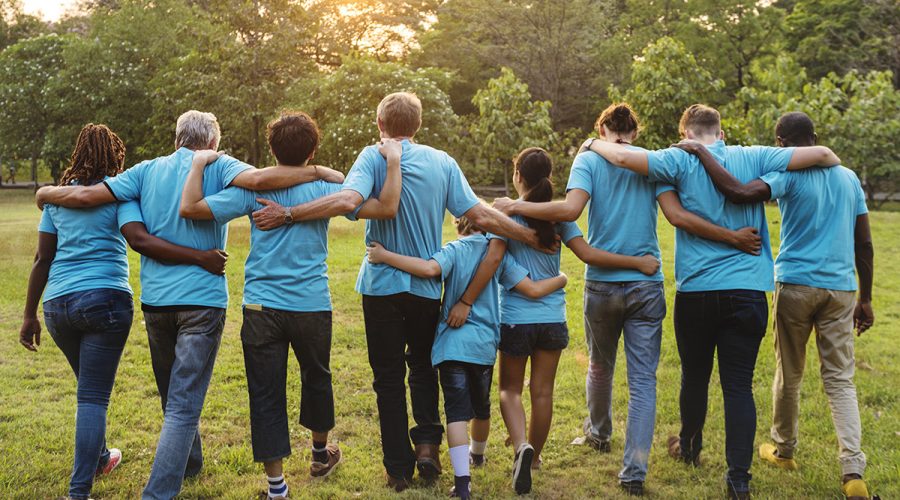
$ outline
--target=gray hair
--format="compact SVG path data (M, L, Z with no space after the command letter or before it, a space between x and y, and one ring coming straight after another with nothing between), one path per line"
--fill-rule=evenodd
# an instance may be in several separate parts
M194 110L190 110L182 114L178 119L176 125L176 148L185 147L191 149L203 149L208 148L211 143L214 143L214 148L217 148L221 135L220 128L216 117L211 113Z

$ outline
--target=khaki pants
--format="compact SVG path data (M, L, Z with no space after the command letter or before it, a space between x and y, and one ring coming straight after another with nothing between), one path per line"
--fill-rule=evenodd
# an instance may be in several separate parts
M792 457L798 441L798 427L799 395L806 359L806 346L811 330L815 328L822 380L829 402L840 449L839 457L843 474L863 474L866 464L866 457L860 448L861 438L861 426L855 386L853 380L855 366L854 356L853 312L855 304L855 293L782 283L777 283L774 302L776 369L773 387L773 405L774 411L771 435L777 447L779 455L786 458Z

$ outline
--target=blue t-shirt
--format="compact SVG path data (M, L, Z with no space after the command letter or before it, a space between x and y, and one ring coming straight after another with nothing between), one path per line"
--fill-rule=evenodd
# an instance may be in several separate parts
M781 245L775 264L776 281L781 282L835 290L856 291L854 234L857 216L868 213L864 193L855 172L841 166L830 168L813 168L786 173L776 172L761 177L771 188L772 199L777 199L782 214Z
M475 234L450 242L431 257L440 265L445 288L442 312L432 349L432 365L436 366L445 361L455 361L486 365L494 365L500 338L499 330L500 318L498 303L498 288L509 289L514 287L528 275L527 271L516 263L510 255L504 256L500 266L494 276L473 304L466 322L459 328L450 328L446 322L450 311L465 291L487 251L488 240L484 235Z
M328 235L329 218L296 223L268 231L259 230L251 219L251 244L245 267L243 305L261 305L269 308L298 312L331 311L332 307L327 275ZM205 199L216 220L223 225L232 219L249 214L263 207L255 201L257 197L268 199L285 206L295 206L338 192L342 184L315 181L280 190L257 193L236 187L230 187Z
M732 204L716 189L697 157L677 148L648 152L649 176L651 181L670 184L657 186L657 195L672 189L677 189L680 200L685 209L719 226L734 230L746 227L757 227L762 240L761 254L756 257L725 244L704 239L676 228L676 290L688 292L739 289L769 291L774 290L773 269L774 265L763 203ZM785 171L793 153L793 148L726 146L722 140L707 147L714 157L734 176L744 184L768 173Z
M531 299L514 290L503 289L500 296L501 314L501 323L511 325L548 323L564 323L566 319L565 289L559 289L539 299ZM543 253L521 242L490 234L489 239L498 238L507 242L507 254L513 257L518 265L526 270L531 279L536 281L558 276L560 269L560 250L553 254ZM572 239L583 235L575 222L557 222L555 228L563 243L567 243ZM523 217L514 214L511 218L519 224L527 225Z
M171 155L144 161L105 182L119 201L138 200L148 233L175 244L200 250L225 249L227 238L227 226L216 221L199 221L182 218L179 213L182 190L191 166L193 151L182 147ZM154 307L187 305L222 308L227 307L228 295L225 277L209 273L199 266L167 263L141 256L141 303ZM206 167L203 178L203 193L207 196L217 193L229 185L239 173L254 168L228 155L224 155Z
M57 250L51 265L46 288L43 296L44 302L66 294L93 289L107 288L132 293L129 283L129 271L126 242L120 231L121 227L130 222L142 222L140 207L136 202L106 204L91 208L73 209L50 205L44 207L38 229L41 232L57 235Z
M658 209L655 184L646 177L613 165L594 152L588 151L576 156L568 179L567 191L580 188L591 197L588 212L588 242L592 247L616 254L641 257L650 254L660 259L660 251L657 234ZM648 276L635 269L604 268L586 265L586 280L610 282L649 281L663 281L662 267L654 276ZM637 150L643 149L628 147Z
M443 222L446 210L459 217L479 202L455 160L443 151L403 140L401 161L402 190L398 212L393 220L366 220L366 245L376 241L392 252L424 259L428 259L441 248ZM372 264L363 258L355 289L364 295L383 296L406 292L425 298L440 299L441 285L439 279L422 279L384 264ZM384 184L387 165L376 146L368 146L361 152L346 178L342 189L356 191L365 199L378 196Z

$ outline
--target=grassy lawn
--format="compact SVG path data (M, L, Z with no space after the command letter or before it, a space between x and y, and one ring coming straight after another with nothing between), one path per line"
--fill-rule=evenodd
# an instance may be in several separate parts
M27 279L34 251L39 214L28 192L1 191L0 202L0 327L4 333L0 338L0 498L49 498L66 494L72 459L76 385L68 364L45 331L40 352L30 353L16 343ZM336 219L331 226L329 263L335 315L332 360L338 422L334 434L345 454L345 463L329 480L313 482L308 475L310 433L295 422L299 412L299 370L291 360L288 390L294 456L286 460L286 473L293 497L388 497L383 478L375 401L367 358L360 299L353 288L363 249L363 224ZM857 384L864 431L863 447L869 458L868 481L884 499L900 497L900 345L896 338L900 321L900 213L872 213L876 252L875 327L857 341ZM569 444L581 434L581 421L586 416L584 386L587 361L582 322L583 265L566 249L563 258L564 271L569 275L568 310L572 342L563 355L556 387L555 421L543 456L544 468L535 476L534 497L619 497L615 476L621 465L627 397L624 356L621 352L615 390L613 453L601 455L587 447ZM249 223L243 220L231 224L228 279L232 298L222 344L202 418L206 466L200 477L185 483L182 498L256 498L265 485L261 466L251 461L248 402L239 334L243 263L248 251ZM647 487L650 498L721 498L724 494L724 432L721 392L714 372L706 430L705 464L696 470L673 462L665 454L665 437L677 432L680 367L674 340L671 315L673 294L673 228L661 221L660 231L670 315L664 322L663 354L659 370L658 417ZM124 462L114 474L96 482L93 493L96 498L137 498L148 476L162 419L141 315L137 312L109 409L108 442L124 451ZM773 470L756 460L753 467L755 492L759 498L837 498L840 470L829 408L818 373L818 360L811 342L801 401L801 442L797 457L801 467L796 473ZM510 477L512 450L502 446L506 436L494 391L494 418L487 468L473 472L474 492L483 497L511 497ZM774 366L771 331L763 341L754 383L758 412L756 445L767 440L771 413L771 384ZM416 485L401 496L408 498L446 497L453 475L446 472L437 486ZM779 215L776 207L768 207L770 230L777 246ZM132 284L139 291L137 254L131 254ZM454 237L448 218L444 239ZM450 460L443 445L445 472Z

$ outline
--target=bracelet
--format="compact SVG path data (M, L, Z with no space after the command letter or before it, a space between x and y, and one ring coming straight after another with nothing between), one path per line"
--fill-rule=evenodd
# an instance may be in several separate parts
M464 300L461 298L460 297L459 302L471 308L472 306L472 304L468 303Z

